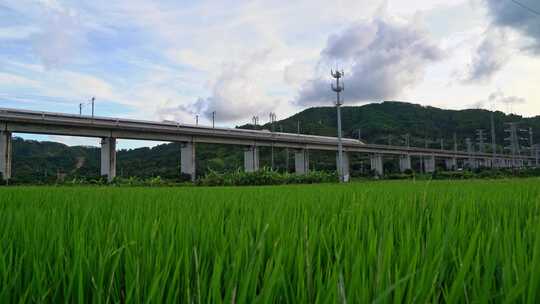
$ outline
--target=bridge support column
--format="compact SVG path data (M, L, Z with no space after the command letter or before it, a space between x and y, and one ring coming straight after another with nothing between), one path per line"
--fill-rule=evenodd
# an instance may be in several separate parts
M101 141L101 176L107 176L108 181L111 182L116 176L116 138L112 138L103 138Z
M424 167L425 173L431 173L435 172L435 156L432 155L424 158Z
M184 174L189 175L192 181L195 181L196 175L196 162L195 143L181 143L181 173Z
M296 150L294 154L295 158L295 173L301 175L305 174L309 172L309 151L306 149L299 149L301 150Z
M244 166L245 172L255 172L259 170L259 151L257 146L251 146L244 149Z
M377 176L382 176L384 173L383 162L383 158L381 154L372 154L370 158L371 166L371 170L374 170Z
M11 132L0 131L0 172L2 176L3 180L8 180L11 178L12 156L12 136Z
M410 170L412 169L411 160L411 156L407 154L405 155L400 155L399 160L399 164L400 172L405 172L406 170Z
M469 158L467 161L467 167L471 169L477 169L479 166L479 161L477 159L473 158Z
M343 151L342 157L343 155L343 181L345 182L349 182L350 180L350 168L349 153L344 151ZM339 172L340 170L339 157L336 153L336 166L338 174L341 172Z
M479 167L483 168L487 168L491 167L490 162L492 160L485 158L479 160Z
M453 171L457 169L457 159L455 158L448 158L450 159L445 159L445 164L446 170L451 171Z

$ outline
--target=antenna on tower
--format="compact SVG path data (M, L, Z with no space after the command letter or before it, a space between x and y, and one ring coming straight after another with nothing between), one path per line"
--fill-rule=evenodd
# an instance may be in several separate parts
M345 90L343 83L340 83L341 78L345 77L344 76L344 72L343 71L335 70L337 71L331 70L331 75L335 80L336 78L336 84L335 86L332 82L331 86L332 90L337 93L336 106L341 106L342 104L341 95L340 97L341 92Z

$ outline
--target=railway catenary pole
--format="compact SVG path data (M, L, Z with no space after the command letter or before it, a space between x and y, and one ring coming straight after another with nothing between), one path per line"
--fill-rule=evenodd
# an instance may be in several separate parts
M534 157L534 145L533 132L533 128L531 127L529 127L529 141L530 151L531 157Z
M269 114L269 118L272 135L273 133L274 135L275 129L274 127L276 119L276 115L273 111ZM274 153L274 144L272 141L271 150L271 168L273 171L275 166Z
M336 70L335 73L332 69L331 75L336 81L336 85L331 84L331 89L335 92L337 97L336 100L337 117L338 139L338 165L339 163L338 170L339 178L340 182L345 182L344 170L343 165L343 147L342 140L341 117L341 110L340 108L342 104L341 100L340 95L344 88L343 84L340 84L340 80L344 75L343 71Z
M491 118L490 116L491 124L491 132L492 150L493 159L492 162L492 168L495 164L496 160L497 149L496 142L496 135L495 126L494 113L495 112L491 111Z
M455 131L453 134L454 148L453 146L454 153L455 165L456 169L455 167L456 171L458 167L457 155L458 151L458 147L457 134Z
M91 100L91 112L92 118L94 117L95 107L95 97L92 97Z

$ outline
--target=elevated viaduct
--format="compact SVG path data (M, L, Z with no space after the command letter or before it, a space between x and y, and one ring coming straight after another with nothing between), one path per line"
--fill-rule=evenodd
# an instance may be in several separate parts
M0 172L5 180L10 179L12 175L12 133L21 133L92 137L101 139L101 174L111 180L116 176L116 139L129 139L174 142L182 143L181 154L181 173L188 174L194 179L196 171L196 144L202 143L244 146L244 167L246 171L255 171L259 169L259 147L269 146L293 149L295 160L295 172L301 175L309 171L309 150L338 151L338 138L320 136L229 128L216 128L177 123L85 116L45 112L0 108ZM411 157L421 157L425 172L435 172L437 159L442 159L449 170L458 168L458 163L466 164L470 167L484 166L489 167L521 167L537 165L537 157L525 156L514 156L504 154L470 153L464 151L381 145L368 144L355 139L343 139L344 161L344 175L348 181L350 155L354 153L364 153L370 156L371 167L378 175L383 175L383 157L388 156L398 157L401 172L411 168Z

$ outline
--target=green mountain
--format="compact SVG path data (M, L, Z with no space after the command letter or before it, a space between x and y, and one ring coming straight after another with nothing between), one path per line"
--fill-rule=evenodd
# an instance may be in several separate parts
M455 132L460 149L465 149L465 138L475 139L477 129L485 129L487 142L491 142L490 135L491 111L474 109L457 111L436 108L401 102L383 102L354 107L342 107L344 137L358 138L359 129L363 140L369 143L401 145L405 144L405 134L410 134L410 142L412 146L426 146L426 140L431 148L440 147L440 138L444 138L445 148L453 149L453 138ZM99 173L100 148L79 146L71 147L57 143L31 141L15 138L14 142L13 169L14 178L22 182L50 181L80 177L97 177ZM180 146L177 142L149 148L118 151L117 171L119 176L178 178L180 163ZM261 126L244 125L239 128L264 129L296 133L300 125L300 133L317 135L336 136L336 109L332 107L315 107L303 111L283 120ZM243 147L201 144L197 146L197 166L198 174L204 174L211 170L220 172L237 170L243 166ZM517 115L506 115L501 112L494 112L498 150L504 145L504 122L520 122L522 128L531 127L539 132L534 136L536 142L540 141L540 117L525 118ZM333 170L335 166L335 155L329 152L314 152L310 156L314 168L320 170ZM292 153L287 153L286 149L275 149L274 154L274 166L280 170L293 167ZM262 166L271 166L271 148L262 148L261 153ZM354 169L360 158L355 157L352 165Z
M342 127L345 137L357 138L360 130L361 138L369 143L378 144L388 144L389 136L392 144L397 145L405 145L405 135L410 133L410 143L414 146L424 146L427 138L429 146L440 148L440 138L444 139L446 149L453 146L453 138L455 133L460 147L465 147L465 138L470 138L474 141L476 137L476 130L483 129L489 142L491 143L491 111L477 109L457 110L447 110L403 102L387 101L380 103L373 103L362 106L342 107ZM337 117L335 107L313 107L305 110L284 120L275 123L273 128L277 131L292 132L297 133L299 121L302 134L314 134L330 136L337 136ZM493 112L496 132L496 141L499 146L504 146L505 131L505 123L512 122L520 122L523 128L531 127L539 132L533 136L537 142L540 138L540 117L526 118L516 115L507 115L502 112ZM271 125L267 124L261 128L271 129Z

